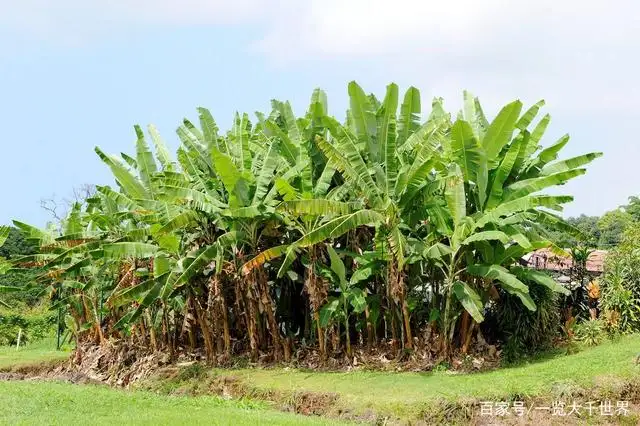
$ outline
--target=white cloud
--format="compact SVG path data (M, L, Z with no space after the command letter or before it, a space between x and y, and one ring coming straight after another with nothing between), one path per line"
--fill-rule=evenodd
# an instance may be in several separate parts
M347 59L373 59L379 65L371 71L383 75L387 72L394 79L407 79L418 85L435 89L441 93L449 87L456 87L458 91L463 87L490 91L495 98L536 97L542 94L560 108L579 110L598 108L627 109L636 103L638 93L629 86L640 63L631 52L640 50L640 5L630 0L607 1L597 0L483 0L451 0L445 1L405 0L310 0L302 5L294 0L282 0L282 7L276 21L253 47L281 66L290 66L297 61Z
M27 0L11 1L5 0L0 3L0 26L12 29L19 36L46 39L52 43L79 44L98 38L112 36L121 31L129 31L150 26L171 26L241 24L259 19L264 12L267 2L258 0L75 0Z
M279 22L273 26L258 46L273 55L341 55L364 55L403 51L441 53L463 49L472 54L475 49L485 50L495 47L508 46L516 48L533 44L559 40L591 42L597 45L610 42L625 42L631 30L638 34L638 7L630 0L611 2L599 0L522 0L518 1L500 0L450 0L446 1L404 0L312 0L305 2L294 0L281 0L278 14ZM292 43L305 49L281 49ZM489 41L497 46L486 46Z
M347 70L354 61L366 60L374 64L370 72L381 80L398 80L408 82L446 97L457 96L462 88L468 88L495 99L496 103L519 96L531 100L542 96L558 108L575 112L611 109L621 111L636 107L639 94L635 74L640 62L632 52L640 51L640 5L632 0L450 0L444 1L420 0L183 0L23 0L14 2L4 1L0 6L0 26L13 29L14 33L45 39L51 43L82 44L151 27L169 28L199 25L218 26L244 26L262 32L262 36L247 48L270 59L274 65L294 68L302 61L339 61Z

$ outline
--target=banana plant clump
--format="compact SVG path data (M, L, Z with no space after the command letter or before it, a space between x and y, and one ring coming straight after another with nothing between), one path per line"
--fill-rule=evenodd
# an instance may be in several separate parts
M424 115L419 91L412 86L401 99L397 85L390 83L382 102L353 82L348 85L350 105L344 122L329 115L326 94L317 88L305 115L297 118L288 102L273 101L269 114L257 113L253 122L247 114L236 114L230 132L221 132L208 110L198 108L199 126L185 119L176 131L181 143L174 158L153 125L146 134L137 125L134 155L111 156L96 148L96 152L113 174L116 186L98 186L96 195L74 206L60 227L41 229L16 221L15 226L40 247L39 253L15 260L13 268L37 266L45 271L33 284L49 291L54 308L62 309L78 347L124 341L175 357L182 351L201 351L210 363L222 363L242 354L254 360L291 361L303 349L315 350L321 359L345 356L351 361L355 346L364 351L391 350L397 354L425 350L445 356L468 351L488 303L500 303L497 287L517 297L530 311L537 309L528 289L541 285L561 294L568 291L544 273L521 267L518 262L526 253L546 247L561 251L548 237L548 230L575 231L556 214L572 197L542 193L585 173L584 166L602 154L596 152L558 161L568 135L543 149L541 143L551 116L538 117L543 100L525 110L519 100L505 106L489 121L476 97L464 92L464 109L452 117L438 98Z

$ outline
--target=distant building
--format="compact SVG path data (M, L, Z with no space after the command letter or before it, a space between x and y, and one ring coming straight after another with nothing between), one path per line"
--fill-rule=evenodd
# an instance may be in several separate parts
M550 249L546 248L537 250L524 256L522 260L525 265L532 268L550 271L563 274L568 274L573 266L573 261L571 256L560 256L554 253ZM601 275L603 271L604 262L607 252L606 250L594 250L589 256L586 265L587 272L592 275Z

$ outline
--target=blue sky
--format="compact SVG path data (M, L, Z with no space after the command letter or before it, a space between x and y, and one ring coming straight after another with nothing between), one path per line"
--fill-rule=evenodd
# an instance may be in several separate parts
M194 0L96 0L89 2L78 0L26 0L0 3L0 195L0 224L15 218L42 226L50 217L40 206L40 198L71 196L73 187L88 183L111 183L110 175L92 150L96 144L108 153L133 152L133 124L155 124L173 148L177 145L174 131L183 117L195 118L195 107L208 106L221 127L228 128L234 111L268 110L270 98L289 99L301 114L314 87L326 89L332 114L342 117L347 104L346 83L354 78L367 90L382 95L386 84L393 81L405 88L412 84L422 91L424 105L429 105L431 96L443 96L451 111L459 107L463 88L479 96L488 114L495 114L500 105L518 97L529 104L543 97L553 118L544 143L551 143L567 132L573 137L564 155L600 150L605 153L585 175L565 187L577 200L566 208L566 215L600 214L625 202L628 196L640 193L637 159L640 152L634 124L640 121L640 91L637 81L640 46L640 6L629 0L607 1L542 0L517 2L456 0L441 2L406 0L387 1L375 0L237 0L233 2Z

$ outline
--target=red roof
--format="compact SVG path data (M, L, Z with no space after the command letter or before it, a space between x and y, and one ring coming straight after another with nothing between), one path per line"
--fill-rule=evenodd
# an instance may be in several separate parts
M540 249L524 257L524 259L529 267L554 271L565 271L571 269L573 262L571 256L560 256L545 248L546 249ZM586 266L588 272L595 272L599 273L603 272L604 261L607 251L605 250L595 250L589 255Z

